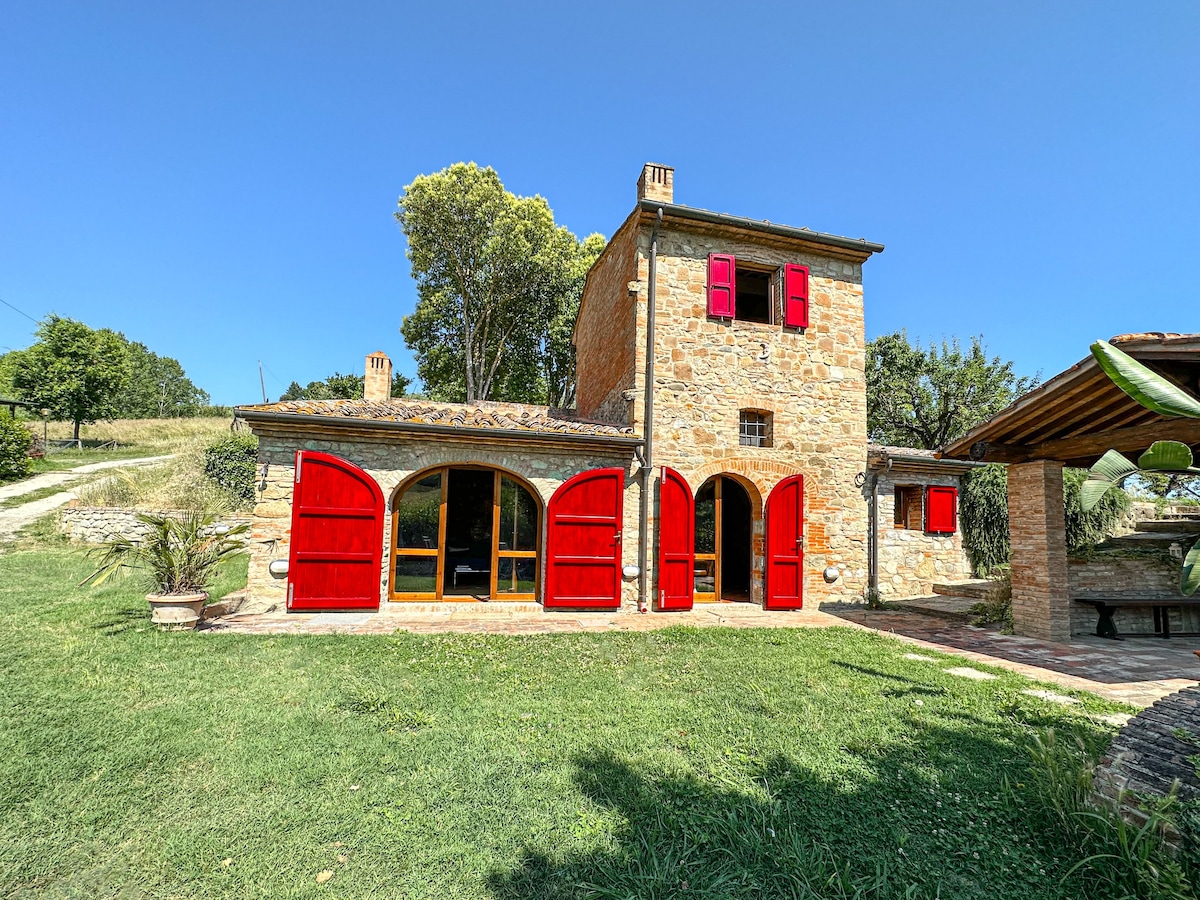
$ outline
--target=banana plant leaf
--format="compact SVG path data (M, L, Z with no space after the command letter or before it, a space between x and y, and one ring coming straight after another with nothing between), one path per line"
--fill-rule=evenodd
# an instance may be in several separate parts
M1200 401L1144 365L1105 341L1097 341L1091 347L1091 351L1099 366L1120 389L1146 408L1165 416L1200 418Z
M1141 470L1158 471L1200 473L1200 469L1193 467L1193 456L1189 447L1185 444L1175 441L1155 441L1148 450L1139 457L1137 465Z
M1109 450L1090 468L1088 480L1082 485L1080 499L1082 510L1086 513L1096 506L1111 487L1138 471L1138 466L1117 451Z
M1181 576L1181 591L1184 596L1192 596L1200 585L1200 541L1197 541L1185 556Z

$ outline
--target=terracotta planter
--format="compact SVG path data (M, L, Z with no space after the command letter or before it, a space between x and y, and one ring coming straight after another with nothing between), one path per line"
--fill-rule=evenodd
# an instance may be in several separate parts
M200 593L172 595L154 594L147 594L147 600L152 610L152 622L165 629L189 629L194 627L201 617L203 607L208 598L208 593Z

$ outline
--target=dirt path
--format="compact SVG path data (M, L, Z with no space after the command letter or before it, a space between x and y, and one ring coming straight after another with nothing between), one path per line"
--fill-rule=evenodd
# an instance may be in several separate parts
M64 472L44 474L0 489L0 500L15 497L52 487L69 485L94 473L119 468L150 465L170 459L169 455L163 456L111 461L89 464ZM74 499L76 495L73 491L64 490L48 497L0 510L0 545L12 541L18 532L44 515Z

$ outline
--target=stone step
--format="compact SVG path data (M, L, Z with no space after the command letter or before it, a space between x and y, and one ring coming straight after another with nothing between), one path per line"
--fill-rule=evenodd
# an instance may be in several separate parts
M1129 534L1111 537L1097 545L1097 549L1102 550L1129 549L1169 549L1172 544L1178 543L1190 545L1196 539L1196 534L1140 531Z
M1164 519L1160 520L1145 520L1135 523L1135 532L1144 533L1188 534L1193 535L1200 534L1200 519Z
M986 579L968 579L935 583L931 587L934 594L950 597L956 597L969 598L976 602L985 599L992 582Z
M965 597L933 595L926 597L918 597L895 602L895 607L903 611L964 624L968 622L970 609L978 600Z

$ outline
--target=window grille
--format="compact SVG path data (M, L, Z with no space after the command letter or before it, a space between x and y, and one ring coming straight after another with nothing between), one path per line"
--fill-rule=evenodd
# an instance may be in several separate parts
M739 444L743 446L770 447L770 414L754 411L744 410L740 412L739 429Z

